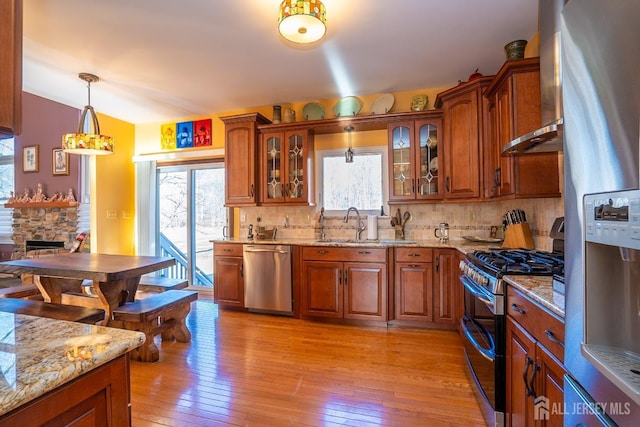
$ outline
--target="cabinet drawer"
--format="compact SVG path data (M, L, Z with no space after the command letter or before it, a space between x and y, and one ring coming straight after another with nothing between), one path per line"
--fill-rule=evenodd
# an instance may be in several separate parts
M395 262L432 262L433 256L433 250L428 248L395 248Z
M303 260L337 261L377 262L386 262L386 249L382 248L370 248L366 247L360 248L342 248L318 246L303 247Z
M507 286L507 313L524 328L538 341L563 363L564 359L564 348L565 326L563 321L553 314L535 303L519 291L510 286Z
M243 245L235 243L214 243L214 255L219 256L234 256L243 257Z

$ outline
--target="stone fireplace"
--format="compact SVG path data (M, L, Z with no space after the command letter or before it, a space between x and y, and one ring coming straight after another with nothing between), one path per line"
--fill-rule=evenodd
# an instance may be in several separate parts
M21 259L25 257L27 241L40 241L63 242L66 249L70 249L79 231L78 228L79 206L55 206L47 203L37 204L26 207L13 207L12 226L12 239L15 245L12 259Z

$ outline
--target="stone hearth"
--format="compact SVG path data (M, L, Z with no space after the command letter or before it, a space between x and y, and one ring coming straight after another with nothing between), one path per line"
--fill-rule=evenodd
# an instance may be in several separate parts
M65 249L69 249L75 240L78 233L78 220L79 206L59 207L50 207L41 205L37 207L14 207L12 221L12 239L15 244L12 259L22 259L25 255L25 244L27 240L65 241Z

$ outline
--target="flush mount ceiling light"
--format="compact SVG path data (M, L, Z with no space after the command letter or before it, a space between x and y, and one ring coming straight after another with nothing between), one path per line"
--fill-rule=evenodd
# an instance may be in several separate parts
M319 0L283 0L279 9L278 28L281 35L286 39L292 42L303 44L316 42L322 38L326 32L326 12L324 4Z
M90 103L90 88L91 84L99 81L98 76L87 73L80 73L79 78L87 83L88 95L88 103L83 109L76 133L71 133L63 135L62 140L62 148L68 153L84 155L102 155L113 154L114 145L111 136L101 135L98 121L94 110Z

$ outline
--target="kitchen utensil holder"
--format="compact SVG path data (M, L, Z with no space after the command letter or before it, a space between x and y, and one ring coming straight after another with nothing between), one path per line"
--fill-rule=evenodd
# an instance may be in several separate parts
M505 231L505 238L502 247L505 248L528 249L534 249L534 244L529 224L527 222L508 225Z

